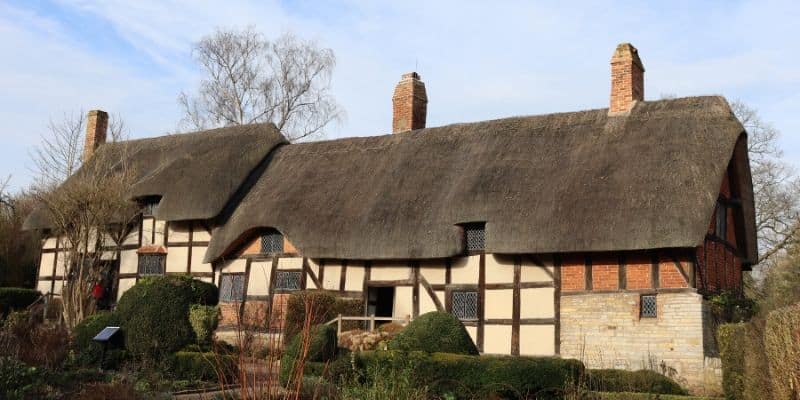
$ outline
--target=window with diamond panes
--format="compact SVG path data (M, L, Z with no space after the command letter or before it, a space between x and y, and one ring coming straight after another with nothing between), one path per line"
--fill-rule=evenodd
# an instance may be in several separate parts
M478 293L475 291L457 291L452 293L452 314L460 320L474 320L478 319L477 304L478 306Z
M472 223L470 224L465 224L464 228L466 243L466 247L468 251L483 251L485 248L485 223Z
M222 274L220 284L219 295L221 301L231 302L234 301L244 301L244 292L245 274Z
M281 233L275 230L271 230L273 231L268 232L261 236L261 253L282 253L284 248L283 245L284 241Z
M641 298L641 305L640 303L641 310L640 314L642 318L657 318L657 306L656 295L642 295Z
M301 286L302 272L300 271L277 271L276 274L275 290L300 290Z
M161 254L140 254L138 258L138 272L140 276L157 275L163 275L165 267L165 255Z

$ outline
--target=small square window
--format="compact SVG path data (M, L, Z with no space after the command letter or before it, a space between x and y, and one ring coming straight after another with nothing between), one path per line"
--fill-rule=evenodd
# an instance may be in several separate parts
M657 299L656 295L641 295L640 310L640 314L641 318L657 318Z
M138 260L138 272L140 276L160 275L164 275L165 271L165 262L166 256L163 254L140 254Z
M481 251L485 250L485 223L472 223L463 225L466 243L466 249L469 251Z
M282 253L284 248L283 243L284 243L284 239L282 234L276 230L272 230L261 236L261 253L267 254L276 253Z
M454 291L452 294L452 314L460 320L478 320L478 315L477 309L478 301L478 293L475 291Z
M156 197L148 197L140 202L142 215L148 217L152 217L156 214L160 202L160 198Z
M276 275L275 290L301 290L302 271L276 271Z
M219 294L220 300L228 302L237 301L244 301L244 292L245 274L222 274L220 283Z

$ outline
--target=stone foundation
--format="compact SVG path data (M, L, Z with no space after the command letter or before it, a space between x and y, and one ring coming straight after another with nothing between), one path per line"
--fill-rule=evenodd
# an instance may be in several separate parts
M569 295L561 297L561 357L581 359L588 368L610 368L634 370L643 369L653 369L671 377L697 394L721 394L721 371L719 359L707 356L716 356L714 339L706 337L714 330L708 329L711 323L701 295L688 291L677 293L658 293L657 298L657 318L640 318L640 294L623 292L609 293L593 293Z

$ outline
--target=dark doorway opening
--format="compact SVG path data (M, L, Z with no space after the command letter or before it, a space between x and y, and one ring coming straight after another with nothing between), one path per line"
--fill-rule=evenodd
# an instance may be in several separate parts
M393 311L395 288L393 287L370 287L368 290L367 316L373 315L380 317L393 317Z

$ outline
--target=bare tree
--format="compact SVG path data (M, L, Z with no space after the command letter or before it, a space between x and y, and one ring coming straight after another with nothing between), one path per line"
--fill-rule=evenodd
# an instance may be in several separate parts
M330 81L335 62L335 57L332 49L320 48L315 42L302 40L287 32L273 42L268 41L263 35L249 27L243 30L219 30L195 43L193 54L207 76L201 82L197 95L180 94L178 101L184 110L183 126L199 129L264 122L273 122L289 140L294 141L319 135L328 124L340 118L342 113L330 93Z
M38 269L36 263L40 247L39 236L34 232L23 231L22 226L25 218L33 209L35 204L30 194L23 191L11 194L8 189L9 177L0 183L0 286L12 286L29 287L35 285L36 273Z
M65 283L61 293L64 319L68 327L72 327L95 311L96 303L91 294L92 287L101 277L107 265L105 261L113 258L114 252L131 228L139 208L128 198L128 190L135 176L130 163L129 144L119 140L125 135L124 124L115 116L109 124L112 141L119 142L97 150L91 158L81 165L80 159L83 152L83 120L67 115L64 121L50 124L50 135L46 135L41 146L34 154L34 162L37 168L40 183L33 188L32 194L44 211L50 223L49 236L57 238L60 247L59 258L63 257L66 274Z
M748 147L751 166L756 209L756 224L760 254L759 263L767 268L774 263L776 256L782 253L795 241L800 230L800 182L791 166L782 158L783 154L777 143L779 132L775 127L761 119L756 110L739 101L733 101L731 107L748 132Z

